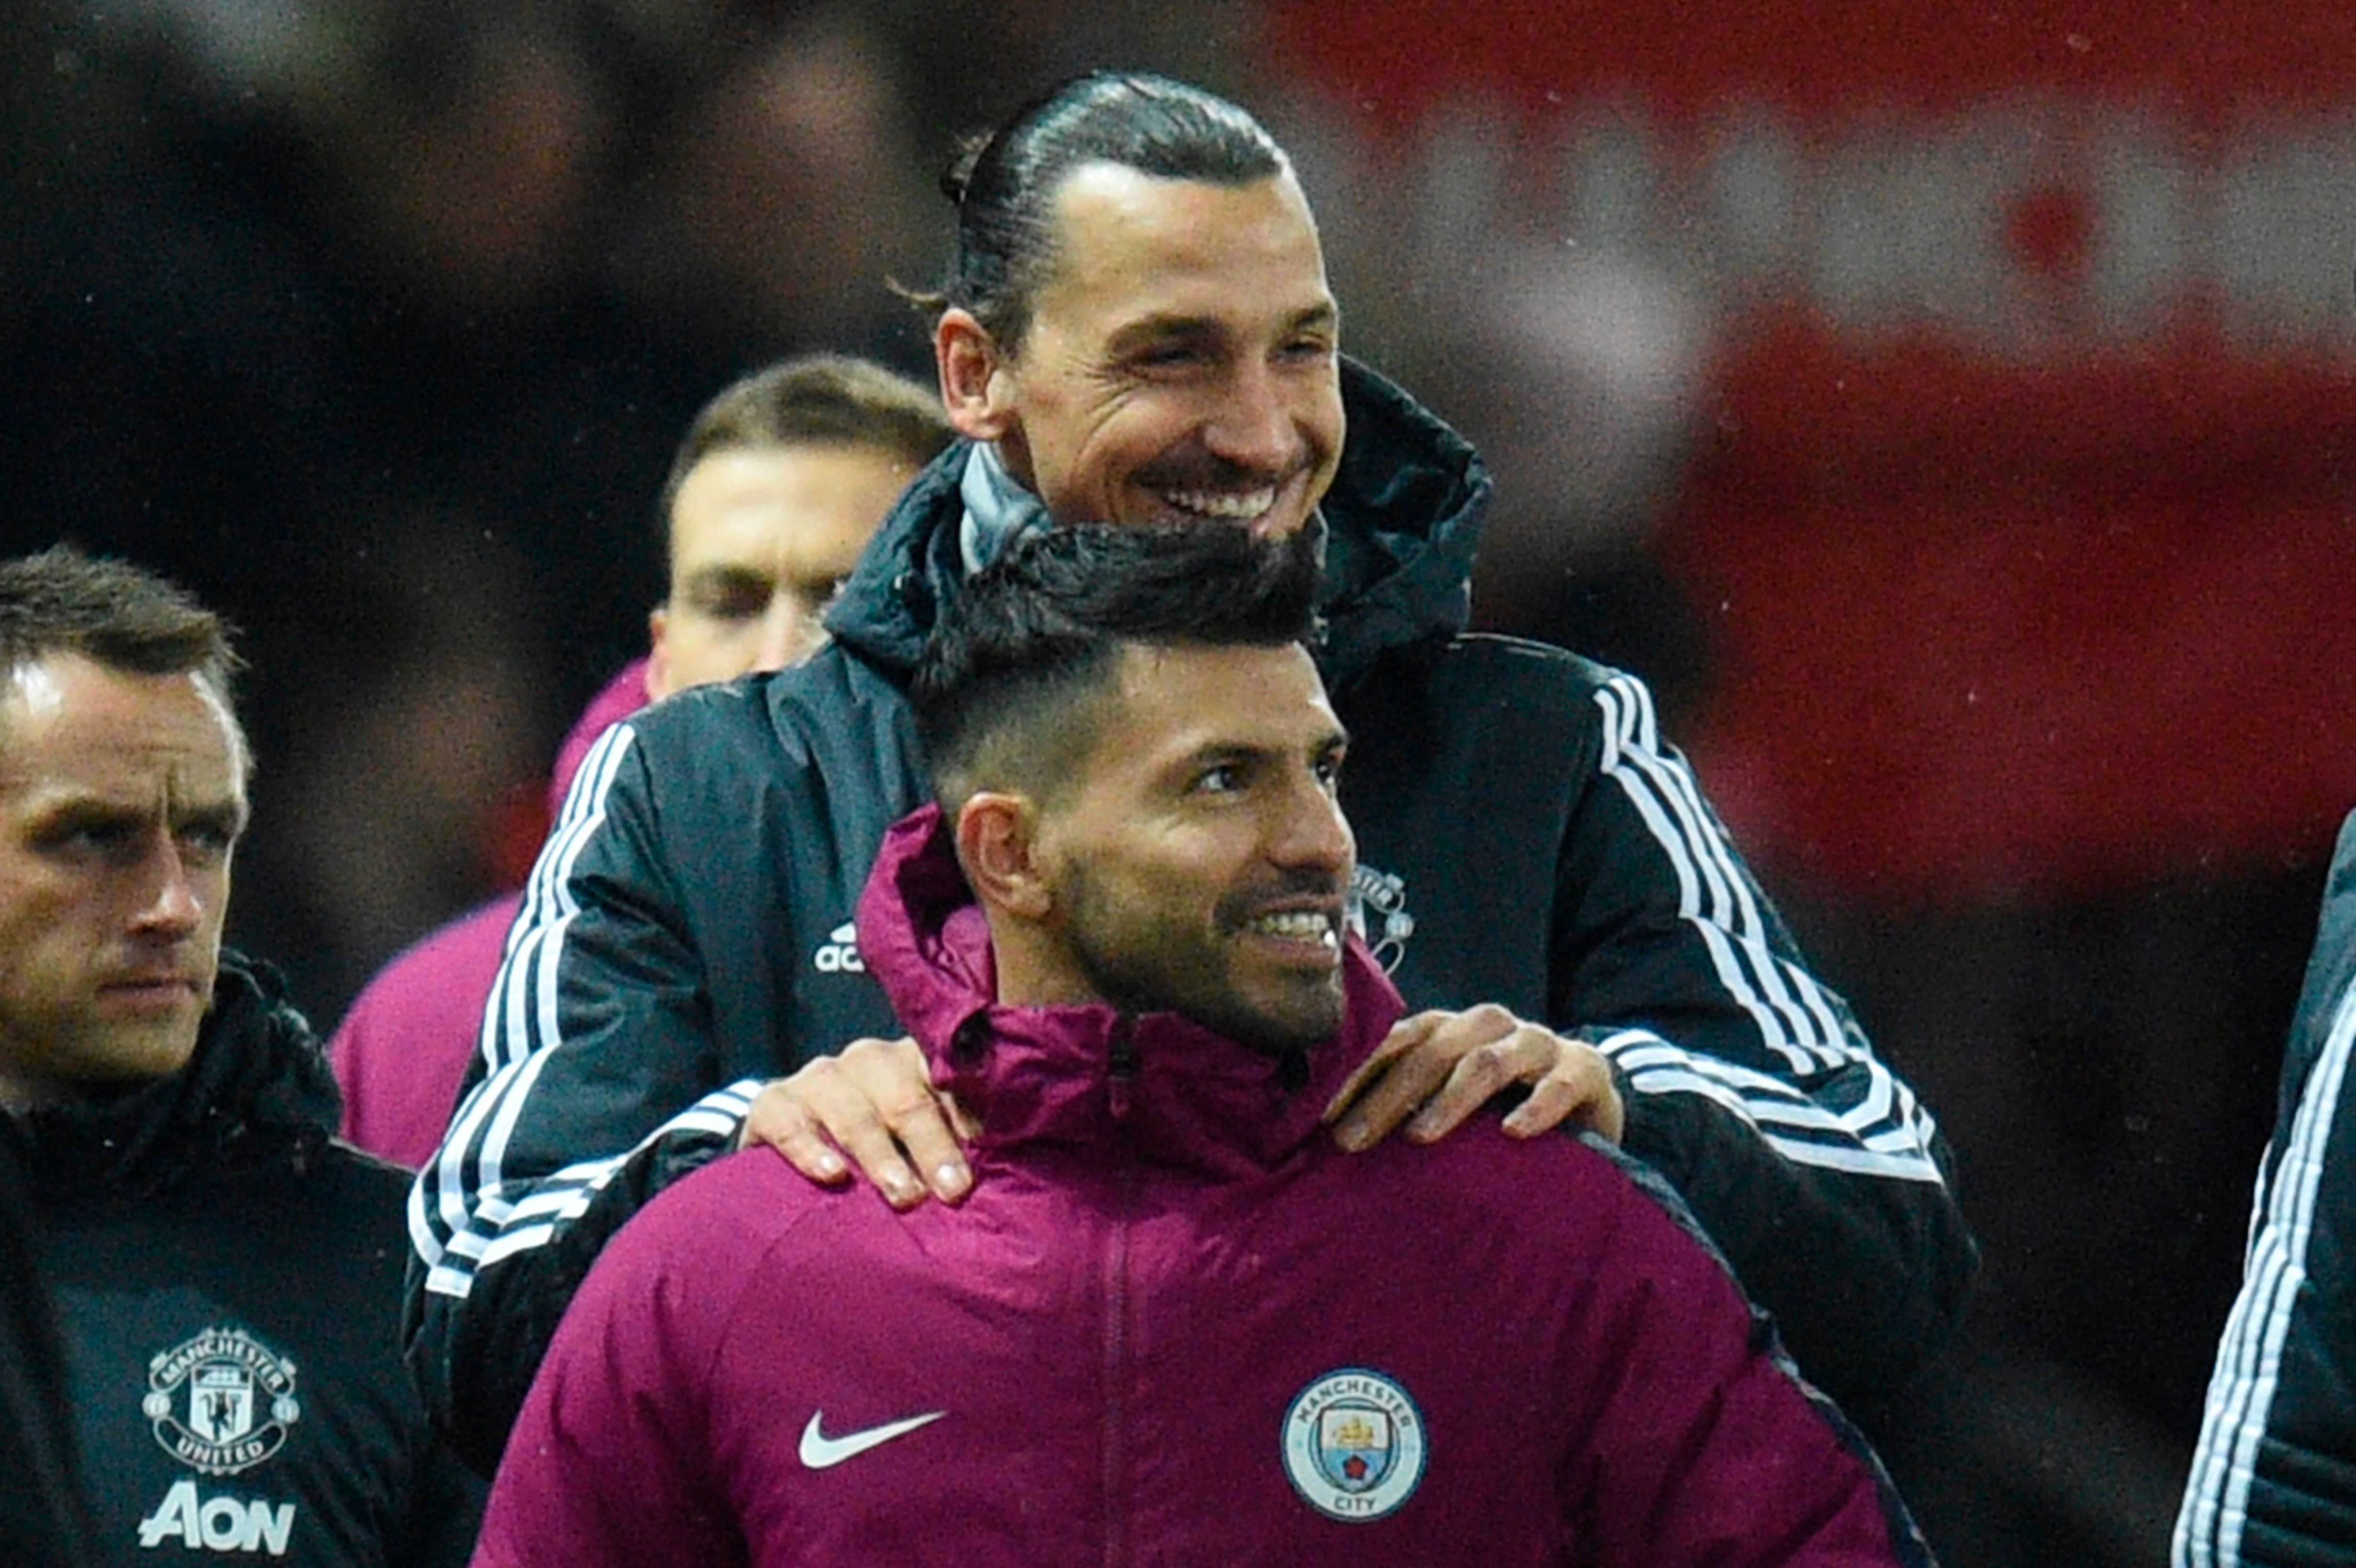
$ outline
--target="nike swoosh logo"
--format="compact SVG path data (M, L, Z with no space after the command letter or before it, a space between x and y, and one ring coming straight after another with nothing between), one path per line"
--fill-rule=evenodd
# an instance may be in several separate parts
M933 1412L831 1438L821 1433L822 1411L814 1413L801 1435L798 1455L805 1467L815 1470L830 1467L942 1418L946 1411Z

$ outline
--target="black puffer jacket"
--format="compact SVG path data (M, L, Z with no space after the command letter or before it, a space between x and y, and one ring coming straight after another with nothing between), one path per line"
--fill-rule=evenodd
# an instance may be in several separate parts
M1649 696L1638 681L1549 646L1465 634L1470 570L1489 482L1471 447L1387 381L1344 366L1349 440L1328 501L1326 676L1354 741L1341 792L1361 850L1356 891L1368 941L1415 1008L1498 1003L1600 1043L1631 1091L1626 1144L1678 1186L1758 1298L1780 1314L1801 1367L1838 1392L1891 1388L1943 1344L1959 1317L1975 1260L1931 1116L1873 1055L1839 997L1811 977L1676 752L1655 734ZM885 827L927 796L903 688L940 603L961 583L958 445L920 475L867 552L831 619L835 645L796 670L683 694L616 728L584 766L534 875L494 999L487 1050L441 1157L419 1175L409 1321L412 1363L441 1420L478 1464L495 1457L556 1321L602 1242L656 1189L730 1146L758 1082L860 1036L902 1032L860 965L848 923Z
M228 954L194 1059L181 1073L105 1102L1 1118L28 1173L37 1244L61 1324L100 1563L150 1564L189 1549L316 1568L418 1568L466 1561L480 1506L480 1485L433 1437L400 1360L397 1338L405 1172L331 1140L340 1104L322 1050L268 972Z

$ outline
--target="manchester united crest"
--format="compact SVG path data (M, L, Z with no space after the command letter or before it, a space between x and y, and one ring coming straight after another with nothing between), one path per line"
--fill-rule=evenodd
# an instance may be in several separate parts
M264 1461L275 1454L302 1412L294 1392L295 1365L240 1329L209 1328L186 1342L150 1360L150 1387L141 1404L159 1444L176 1457L206 1475L230 1476Z
M1381 1519L1404 1504L1420 1484L1426 1456L1426 1433L1419 1411L1400 1383L1379 1372L1353 1369L1330 1373L1313 1382L1293 1400L1284 1421L1283 1455L1290 1479L1303 1499L1327 1516L1354 1523Z

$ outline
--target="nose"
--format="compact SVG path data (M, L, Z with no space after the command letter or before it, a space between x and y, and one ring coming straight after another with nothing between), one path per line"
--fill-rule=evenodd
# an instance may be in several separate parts
M1218 403L1203 428L1203 441L1209 450L1226 461L1258 475L1278 476L1296 466L1303 444L1290 385L1267 364L1256 359L1244 363L1234 375L1224 379Z
M169 833L161 833L146 862L153 886L134 921L134 928L141 934L166 940L177 940L194 933L200 927L204 914L204 893L177 841Z
M772 598L756 634L753 661L746 673L770 673L796 664L814 651L824 635L818 608L789 591L781 590Z
M1329 784L1315 773L1303 769L1293 788L1286 792L1284 804L1271 830L1269 859L1278 865L1320 869L1345 879L1355 862L1355 837Z

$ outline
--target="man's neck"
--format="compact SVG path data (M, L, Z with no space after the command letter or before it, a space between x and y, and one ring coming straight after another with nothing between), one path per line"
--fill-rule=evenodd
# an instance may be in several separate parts
M1010 471L996 443L980 442L971 449L960 484L960 497L965 507L959 539L964 566L969 573L980 571L1013 538L1028 528L1046 525L1049 517L1042 501Z

